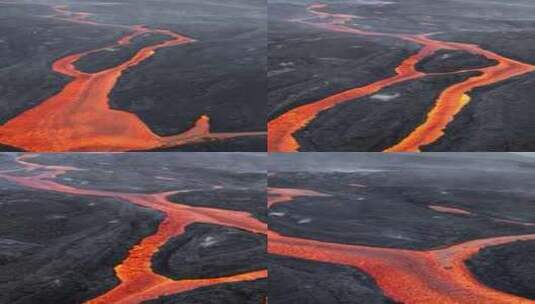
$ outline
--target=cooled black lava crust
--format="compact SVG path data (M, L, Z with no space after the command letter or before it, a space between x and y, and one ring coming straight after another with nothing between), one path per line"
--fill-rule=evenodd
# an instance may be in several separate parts
M514 243L484 248L477 254L467 261L467 265L480 281L489 286L496 289L530 299L535 300L535 261L532 256L535 256L535 241L519 241Z

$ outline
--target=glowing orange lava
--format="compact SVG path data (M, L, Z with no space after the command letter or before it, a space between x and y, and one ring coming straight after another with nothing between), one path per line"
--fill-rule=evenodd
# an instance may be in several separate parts
M311 190L300 189L286 188L281 188L267 187L268 195L268 208L273 206L276 204L293 200L293 198L301 196L312 197L326 197L330 195L321 193Z
M85 13L70 13L65 6L59 6L54 9L61 15L57 18L83 24L125 27L134 32L119 39L114 47L129 44L133 38L146 33L165 34L171 39L141 49L130 59L114 67L94 73L87 73L77 70L74 63L84 56L113 46L89 51L64 57L53 63L52 69L56 72L72 77L72 81L65 86L60 92L44 101L37 106L24 112L0 126L0 143L20 148L29 151L112 151L145 150L238 137L262 135L266 132L220 133L210 133L209 117L202 115L190 130L180 134L162 137L155 134L134 114L118 110L114 110L109 107L109 95L124 71L150 58L158 49L192 43L192 39L164 29L151 29L141 26L127 26L103 24L85 19L91 14Z
M500 237L466 242L443 249L424 251L416 251L330 243L281 236L273 232L268 232L268 249L270 253L298 258L346 265L355 267L371 275L386 295L401 303L412 304L430 303L428 304L464 303L468 304L535 303L533 301L495 290L484 285L475 279L464 263L468 259L482 248L522 240L535 240L535 234L515 236Z
M39 170L39 174L31 176L17 176L0 173L0 177L31 188L72 194L115 198L162 212L165 216L156 233L143 239L140 243L130 250L127 257L115 268L116 274L120 281L119 285L104 294L89 301L86 303L137 303L167 295L175 294L201 287L216 284L256 280L267 277L267 270L261 270L229 276L212 278L183 280L174 280L155 273L151 267L151 260L154 254L171 238L181 235L187 226L193 223L206 223L238 228L255 233L266 233L267 225L252 217L249 213L200 207L194 207L168 201L167 197L175 192L152 194L141 194L81 189L57 183L53 179L68 171L81 169L68 167L39 165L25 161L32 155L25 155L18 158L19 163L24 166L30 171Z
M326 4L316 4L308 7L309 12L320 18L323 22L318 23L301 20L297 21L332 31L348 33L359 35L394 37L419 44L424 47L416 54L403 61L396 69L396 75L370 84L365 86L344 91L320 100L296 107L284 113L268 122L268 150L272 152L297 152L300 147L294 136L296 132L304 128L322 112L342 103L353 101L359 98L373 94L384 88L392 85L426 76L423 72L416 71L415 67L417 63L441 49L458 50L480 55L499 63L495 66L471 70L479 71L481 75L472 77L465 81L451 86L443 91L424 122L397 144L385 150L385 152L418 152L422 146L433 143L442 136L445 128L469 101L468 92L477 87L485 86L530 72L535 71L534 66L510 59L480 48L476 45L434 40L425 35L418 35L383 33L365 31L349 27L346 23L356 17L352 15L326 13L318 10L326 8Z
M385 294L394 300L407 304L512 304L535 303L535 301L530 300L496 290L482 284L474 277L466 266L464 262L484 247L499 245L522 240L535 240L535 234L499 237L470 241L444 248L424 251L384 248L356 245L349 245L283 236L275 232L268 231L268 253L297 258L351 266L363 271L372 276ZM287 197L286 201L291 201L292 197Z

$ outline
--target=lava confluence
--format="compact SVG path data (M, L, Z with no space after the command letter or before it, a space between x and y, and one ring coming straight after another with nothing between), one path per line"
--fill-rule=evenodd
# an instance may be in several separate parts
M376 247L333 243L285 236L273 231L268 231L268 253L279 255L322 262L340 264L354 267L366 272L374 278L379 286L387 296L401 303L414 304L427 303L450 304L507 303L512 304L535 303L535 301L530 300L495 290L479 282L465 265L466 261L484 247L499 245L522 240L535 240L535 234L512 236L498 237L469 241L444 248L425 251ZM461 209L441 207L432 209L444 212L456 212ZM292 201L291 195L286 195L284 201ZM292 193L299 193L300 189L292 189Z
M397 301L408 304L415 303L465 303L469 304L480 303L534 303L534 301L498 291L484 285L477 281L466 266L465 261L478 252L481 248L498 245L521 240L535 240L535 234L492 238L467 242L442 249L426 251L417 251L330 243L282 236L270 231L268 235L268 253L291 257L352 266L364 271L373 277L386 295Z
M395 71L397 75L360 87L338 93L317 101L293 108L268 122L268 150L272 152L297 152L300 146L295 137L295 133L305 127L316 118L318 114L342 103L349 102L374 93L389 86L429 75L415 69L416 63L442 49L459 50L483 56L498 63L494 66L470 70L480 72L480 75L472 77L463 82L450 86L441 93L434 106L427 115L426 120L398 143L384 151L387 152L419 152L422 146L430 144L442 137L445 128L470 100L468 93L475 88L490 85L516 76L535 71L535 66L510 59L492 52L482 49L477 45L435 40L424 34L415 35L373 32L356 29L345 24L358 16L342 14L333 14L322 11L328 5L322 4L315 4L308 7L308 11L321 20L321 22L313 22L303 19L297 21L332 31L348 33L359 35L392 37L422 45L422 49L416 54L411 56L400 64Z
M86 55L106 48L101 48L67 56L59 59L53 63L52 70L73 78L60 92L10 120L0 127L0 142L12 146L29 151L112 151L145 150L177 146L214 140L221 140L237 137L262 136L266 132L216 133L210 132L209 118L203 114L191 129L180 134L162 137L152 132L147 125L134 114L109 108L109 95L124 71L152 57L158 49L193 43L194 39L163 29L150 29L143 26L118 26L127 28L133 32L122 37L111 47L129 44L133 38L146 33L166 34L170 39L141 49L127 61L108 69L93 73L87 73L77 70L73 63ZM86 19L91 14L69 12L65 6L57 6L56 10L60 15L60 19L84 24L114 26Z
M82 189L57 183L53 179L66 172L79 169L71 167L49 166L32 163L27 161L32 155L23 155L16 160L30 171L38 170L45 172L29 176L11 175L0 173L0 177L24 186L36 189L81 195L111 197L162 212L165 216L155 233L145 238L138 244L129 250L127 257L114 269L121 284L86 303L137 303L167 295L179 293L201 287L217 284L255 280L267 277L267 270L260 270L223 277L183 280L174 280L154 273L151 266L151 259L168 240L184 233L186 227L193 223L204 223L220 225L241 229L255 233L266 233L267 225L254 218L250 213L201 207L193 207L178 203L171 202L166 198L176 192L169 192L153 194L141 194Z

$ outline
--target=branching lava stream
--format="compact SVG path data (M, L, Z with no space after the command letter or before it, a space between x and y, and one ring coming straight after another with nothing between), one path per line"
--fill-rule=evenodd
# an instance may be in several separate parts
M151 266L151 257L171 238L183 234L186 227L193 223L206 223L233 227L255 233L266 233L267 225L252 217L249 213L210 208L196 207L171 202L166 198L175 192L148 194L125 193L95 190L80 189L55 182L54 178L69 171L81 169L69 167L40 165L26 161L33 155L27 154L16 159L20 164L26 167L28 171L38 171L35 175L25 176L0 173L0 177L26 187L43 190L72 194L114 198L159 211L165 215L165 219L160 224L156 233L143 239L140 243L130 250L127 257L115 268L116 274L120 281L119 285L98 297L91 300L86 303L137 303L167 295L175 294L206 286L223 283L250 281L267 277L267 270L262 270L222 277L201 279L175 280L154 273Z
M110 26L128 29L133 32L119 39L115 45L67 56L54 62L52 68L56 72L73 78L60 92L10 120L0 127L0 143L31 151L115 151L144 150L177 146L211 140L221 140L236 137L262 135L266 132L223 133L210 133L209 117L202 115L191 129L183 133L171 136L162 137L155 134L134 114L118 110L114 110L109 107L109 96L123 72L153 56L158 49L192 43L194 40L171 31L162 29L152 29L142 26L129 26L106 24L88 20L90 13L73 13L68 11L65 6L56 6L55 9L58 14L55 18L95 26ZM169 35L170 40L142 48L130 59L114 67L94 73L86 73L78 70L73 64L86 55L100 51L110 47L123 46L131 43L132 39L146 33Z
M470 241L448 247L425 251L384 248L356 245L339 244L284 236L269 230L268 235L268 249L269 253L291 257L350 266L357 268L371 275L386 295L396 301L408 304L419 304L423 303L436 304L483 304L489 303L498 304L507 303L512 304L535 303L535 301L530 300L496 290L482 284L474 277L466 266L465 261L478 252L481 248L522 240L535 240L535 234L499 237ZM289 202L293 199L290 194L285 202ZM283 203L280 199L277 203Z
M333 14L322 11L328 5L320 4L308 6L308 11L323 21L318 23L301 19L296 21L328 30L359 35L392 37L422 45L422 50L403 61L395 70L396 75L370 84L365 86L344 91L314 102L309 103L292 109L268 122L268 150L272 152L297 152L300 147L295 137L296 132L304 128L322 112L343 103L356 100L362 97L373 94L384 88L403 82L423 77L428 74L416 70L415 66L423 59L442 49L463 51L483 56L499 63L494 66L471 70L481 72L479 76L472 77L465 81L451 86L444 90L436 101L435 105L427 115L426 120L398 143L384 151L389 152L419 152L421 147L433 143L441 137L445 128L470 100L468 93L475 88L490 85L516 76L535 71L535 67L497 54L483 49L476 45L430 39L428 35L417 35L384 33L364 31L350 27L347 23L357 16L342 14Z

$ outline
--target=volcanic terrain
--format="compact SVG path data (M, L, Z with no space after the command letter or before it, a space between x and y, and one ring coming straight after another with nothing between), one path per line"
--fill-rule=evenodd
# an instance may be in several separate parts
M265 155L253 153L213 154L193 153L61 154L34 154L2 153L0 159L0 304L41 303L45 304L72 303L263 303L266 298L266 200Z
M492 1L478 0L346 0L337 1L277 0L268 3L268 151L275 152L315 151L379 151L402 152L433 151L533 151L535 147L535 121L530 88L534 86L535 56L535 3L529 0Z
M535 265L532 260L535 247L535 181L534 176L535 158L514 154L461 153L385 154L357 153L304 153L292 156L277 153L269 159L268 197L269 205L268 251L271 256L269 267L269 302L278 304L295 303L404 303L408 304L461 303L535 303Z
M143 151L147 150L230 151L265 151L266 45L266 10L264 1L229 0L221 2L205 0L164 0L148 1L126 0L115 1L23 0L24 1L0 1L0 149L31 151Z

